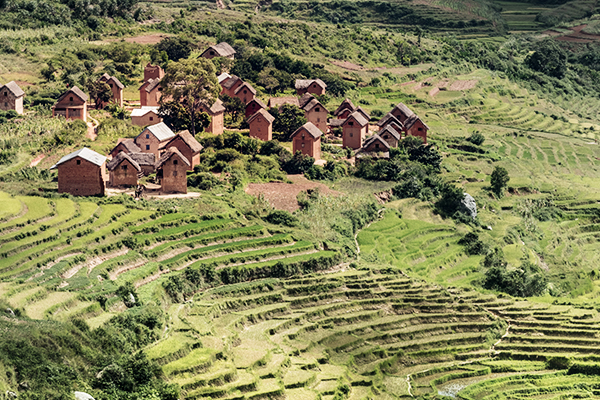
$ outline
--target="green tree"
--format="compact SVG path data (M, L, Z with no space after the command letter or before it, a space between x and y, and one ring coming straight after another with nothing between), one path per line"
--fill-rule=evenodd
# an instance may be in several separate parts
M525 58L525 64L530 68L534 70L557 78L561 78L564 76L567 69L567 53L552 39L545 39L538 44L534 52Z
M503 197L505 191L507 187L507 184L510 178L506 169L500 166L496 166L493 171L490 178L491 188L494 193L499 197Z
M161 40L156 46L159 53L165 52L169 60L174 61L178 61L187 58L191 54L194 44L190 39L178 37L168 37Z
M233 123L237 122L239 117L245 113L245 105L242 100L236 97L232 97L226 94L221 94L220 97L226 110L226 111L230 116Z
M88 86L88 92L90 93L90 97L94 100L96 109L102 108L106 104L112 99L112 93L111 89L107 83L99 81L90 81L87 86Z
M289 104L285 104L279 108L273 108L269 109L269 113L275 117L273 124L273 131L283 134L286 140L289 140L291 134L307 122L304 111L297 106Z
M169 64L161 81L162 95L160 103L164 111L169 110L165 105L169 104L171 109L177 108L173 103L178 104L182 115L184 113L189 121L188 128L194 136L198 129L198 121L203 111L211 107L217 99L221 88L216 77L214 64L210 60L202 58L190 60L182 60L178 62L173 62Z

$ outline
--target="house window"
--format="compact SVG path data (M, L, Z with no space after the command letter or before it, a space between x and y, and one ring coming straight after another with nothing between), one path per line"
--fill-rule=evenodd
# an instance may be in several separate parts
M320 112L320 108L318 106L316 109L315 107L315 112Z
M209 54L212 56L214 56L215 52L214 54L214 51L210 51Z
M4 92L4 96L7 96L7 92Z
M379 149L379 145L377 142L375 145L376 150L377 149Z
M6 101L4 104L5 107L8 107L8 103Z
M418 131L422 131L423 129L422 128L418 128Z
M81 164L81 160L76 160L76 164L79 165Z
M257 122L262 122L261 117L258 117L257 120Z
M353 137L353 133L351 131L349 134L350 137Z
M303 133L301 137L304 141L305 138L305 134Z
M146 150L150 150L150 145L146 145Z
M320 118L317 118L317 122L320 122Z
M349 126L354 126L354 125L353 121L351 121L347 124L349 124Z
M387 139L388 139L388 136L386 135L382 138Z
M149 121L153 121L153 117L149 117Z
M73 97L70 97L69 101L72 102L73 102Z
M111 89L113 88L113 84L112 83L110 84L109 85Z
M150 135L148 134L146 134L146 139L149 139Z
M178 165L178 160L173 160L173 165Z
M247 94L247 91L245 90L242 92L245 94Z
M177 171L173 171L173 177L177 177L178 176L178 172Z
M302 142L301 147L304 148L305 146L304 142L303 144Z

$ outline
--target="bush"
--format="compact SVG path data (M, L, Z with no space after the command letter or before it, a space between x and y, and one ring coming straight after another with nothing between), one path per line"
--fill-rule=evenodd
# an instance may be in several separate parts
M482 134L478 132L474 133L466 140L478 146L482 144L485 140L485 136Z
M297 226L299 222L297 218L288 211L280 210L275 210L268 215L264 218L267 222L278 225L283 225L291 227Z
M458 242L458 244L465 246L465 250L467 254L472 255L482 255L487 253L487 246L481 241L475 232L468 233L462 238Z
M209 172L201 172L189 175L187 178L188 186L194 187L203 190L210 190L217 186L221 184L221 181L213 174Z

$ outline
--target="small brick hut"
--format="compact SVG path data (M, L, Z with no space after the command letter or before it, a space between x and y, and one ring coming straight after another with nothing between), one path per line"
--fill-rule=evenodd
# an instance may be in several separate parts
M417 115L413 115L408 118L404 124L404 129L407 135L418 137L422 139L425 144L427 143L427 135L429 128Z
M158 114L159 107L153 106L142 106L141 108L137 108L132 110L131 115L132 125L143 126L151 125L162 122L163 120Z
M328 111L311 93L306 93L300 98L299 102L300 106L305 112L305 116L307 121L311 122L319 129L323 132L327 132L327 121Z
M268 141L272 140L272 124L275 119L273 116L264 109L261 108L253 115L248 119L249 129L250 129L249 134L250 137L259 139L264 141Z
M211 118L211 121L209 125L205 130L207 132L219 135L223 133L224 129L224 117L225 107L223 106L223 102L218 98L213 105L209 108L207 107L203 107L203 111L208 113Z
M0 86L0 110L5 111L13 110L20 114L24 114L23 100L26 93L13 81L12 81L4 85Z
M318 161L321 157L321 137L323 133L320 129L310 122L308 122L296 130L291 136L293 143L293 151L294 155L298 151L305 155L309 155Z
M194 166L199 165L200 161L200 153L203 149L203 147L192 135L188 130L185 130L180 132L172 139L165 145L165 148L169 148L173 147L177 148L182 155L188 160L190 164L188 170L193 172Z
M350 99L346 98L334 112L333 114L336 118L337 119L346 119L355 109L356 108Z
M159 176L161 183L161 191L164 193L187 193L187 178L186 174L190 164L184 155L175 147L169 147L162 155L156 165L158 172L157 176Z
M388 113L382 117L377 123L378 128L379 127L380 131L382 130L389 125L390 125L396 130L399 132L403 130L404 129L404 125L392 114Z
M283 97L270 97L267 104L268 108L281 108L284 104L288 104L300 107L299 100L296 96L287 96Z
M357 149L361 148L368 131L368 121L359 111L355 111L347 117L342 125L343 131L343 147L346 148Z
M325 94L327 85L320 79L314 80L295 80L295 88L298 96L302 96L306 93L309 93L317 95L321 95Z
M56 103L52 108L52 113L53 117L61 115L68 120L70 119L75 120L83 120L85 123L87 119L87 104L88 96L84 93L76 86L73 87L60 96Z
M157 124L146 127L134 140L135 144L140 148L142 153L152 153L157 160L159 157L159 149L176 135L171 130L166 124L162 122Z
M222 57L234 60L236 52L227 42L222 42L218 44L211 46L202 53L201 56L202 57L210 59L217 57Z
M160 84L160 79L150 79L141 85L139 89L140 95L140 103L142 107L147 106L151 106L155 107L159 106L159 102L162 94Z
M405 104L401 103L399 103L392 109L391 114L395 117L403 124L405 124L405 121L410 117L414 115L414 112L408 108Z
M245 108L245 117L248 118L255 114L255 113L261 109L266 109L267 107L260 99L256 98L255 98L249 102L248 103Z
M383 129L379 131L378 135L389 144L390 147L397 148L398 144L401 139L401 131L398 131L390 124Z
M104 195L106 175L105 169L106 163L106 157L85 147L63 157L54 165L50 169L58 169L58 193L70 193L75 196L83 196Z
M231 75L229 78L225 78L221 83L222 91L220 92L234 98L235 95L235 90L245 82L242 79L235 75Z
M109 153L112 158L116 157L120 152L124 152L129 154L134 153L141 152L140 147L135 144L134 139L128 138L119 138L117 144Z
M142 172L141 168L138 163L131 158L126 152L121 152L106 165L109 172L109 185L113 187L130 187L138 185L138 178Z
M367 139L362 147L359 151L361 156L368 155L374 157L389 158L389 153L390 147L388 143L377 134L375 134Z
M107 84L111 88L112 96L112 101L119 106L123 108L123 92L124 86L116 77L108 75L107 72L100 77L99 81ZM103 104L102 107L106 105Z
M164 70L158 65L155 66L150 63L149 63L145 66L144 71L144 82L146 82L151 79L157 79L160 81L164 75Z

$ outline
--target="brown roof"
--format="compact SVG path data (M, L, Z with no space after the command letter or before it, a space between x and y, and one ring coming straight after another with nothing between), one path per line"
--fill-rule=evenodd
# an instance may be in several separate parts
M268 107L271 108L276 107L280 107L285 104L289 104L294 105L299 107L299 102L297 97L293 96L288 96L286 97L273 97L269 98L268 103Z
M134 152L135 153L130 153L129 156L141 166L145 165L154 166L155 164L155 157L154 153L150 153Z
M362 148L365 149L374 142L376 141L380 142L389 152L390 146L382 137L381 137L377 134L376 134L365 140L365 141Z
M250 123L257 117L259 116L263 116L270 124L274 121L275 117L274 117L263 108L262 108L258 110L258 111L248 118L247 122Z
M117 156L112 159L106 166L109 171L113 171L115 169L125 160L129 161L138 172L142 170L139 164L134 160L126 153L124 152L120 152Z
M395 139L400 140L401 136L401 135L397 130L393 128L391 124L389 125L387 125L384 129L379 131L378 135L382 137L383 134L387 132L388 133L392 135Z
M14 96L18 98L26 94L25 93L19 86L18 86L16 82L12 81L2 86L0 86L0 91L3 87L4 88L8 89Z
M108 80L112 80L118 88L123 89L124 87L124 85L115 77L113 76Z
M299 106L300 108L304 108L306 104L308 104L311 100L315 99L314 95L313 95L310 93L306 93L300 97L298 101L299 102Z
M361 106L357 106L354 111L358 111L359 112L368 120L370 120L370 114L365 111Z
M331 127L338 127L342 126L346 119L329 119L328 124Z
M249 102L248 103L246 106L247 109L251 103L255 102L262 108L267 108L267 107L259 98L255 98Z
M321 87L325 88L328 86L320 79L313 80L311 79L309 80L296 80L295 83L295 88L298 89L304 89L309 87L313 82L317 83Z
M389 112L380 119L377 124L380 127L382 127L389 123L394 122L400 126L403 126L401 122L392 114Z
M305 111L309 111L313 109L314 107L321 106L324 110L325 112L329 111L315 98L314 98L308 102L303 108Z
M347 119L345 121L351 120L350 119L350 118L354 119L361 127L368 125L368 120L358 111L354 111L353 113L349 115Z
M219 99L217 99L208 110L206 106L202 107L205 111L211 115L212 115L218 114L226 111L225 107L223 106L223 102Z
M243 87L247 87L247 88L251 93L255 95L257 93L256 91L249 83L245 82L237 88L234 92L234 94L238 94L242 89Z
M160 168L163 164L169 160L173 155L178 155L182 160L188 166L192 165L190 163L185 156L183 156L181 152L175 147L170 147L162 154L159 160L156 164L156 169Z
M146 86L144 89L145 91L149 93L153 90L159 85L161 80L158 78L154 79L150 78L147 82L144 83L140 89L146 85Z
M203 148L203 147L188 130L186 130L179 132L174 138L169 141L169 143L171 143L177 139L178 137L182 139L189 147L193 153L199 153ZM168 143L165 147L169 147Z
M74 87L68 90L60 96L58 100L56 101L58 102L62 101L69 93L72 93L78 97L85 102L86 101L88 100L88 96L80 89L76 86L74 86Z
M225 42L221 42L221 43L211 46L206 50L203 54L210 49L212 49L221 57L227 57L236 54L236 52L229 44Z
M238 76L234 75L230 75L232 76L221 83L222 87L226 89L229 89L234 86L234 85L237 81L241 80Z
M411 116L406 120L404 125L406 129L410 129L417 121L421 121L425 128L429 130L430 128L415 114L414 114Z
M409 117L415 113L404 104L402 103L398 103L394 108L392 111L397 109L402 112L405 116Z
M123 146L127 151L129 153L141 152L141 149L135 144L134 139L129 138L123 139L125 138L120 138L118 141L117 145L111 150L111 154L119 145L123 145Z
M292 137L293 137L300 132L304 130L308 132L311 136L316 139L322 136L323 132L318 128L311 122L307 122L301 127L296 130L291 136Z
M346 98L335 111L334 114L336 116L343 112L344 109L349 109L351 112L355 110L355 107L350 99Z

